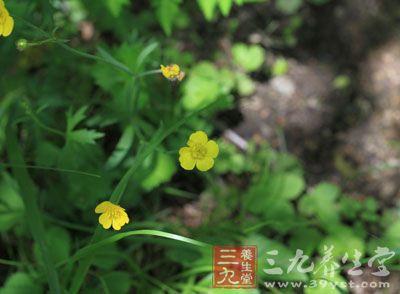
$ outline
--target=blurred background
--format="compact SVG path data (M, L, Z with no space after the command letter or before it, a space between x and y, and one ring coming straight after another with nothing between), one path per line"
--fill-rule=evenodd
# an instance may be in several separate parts
M33 1L6 1L5 5L16 22L11 36L0 39L0 252L1 293L48 293L48 287L41 255L29 229L22 185L10 168L17 166L10 156L7 126L16 126L19 145L35 187L50 249L48 253L55 263L70 261L76 252L88 244L97 224L94 206L108 198L126 171L135 161L140 147L153 138L161 124L169 125L213 102L214 106L193 116L163 141L143 162L130 180L121 203L132 220L122 230L150 229L177 234L210 244L258 245L258 288L251 290L236 290L236 293L400 293L399 257L400 249L400 2L395 0L134 0L37 0ZM233 290L212 289L212 253L210 249L152 236L135 236L111 243L94 251L93 263L79 293L229 293ZM294 288L289 286L266 289L264 282L271 280L308 282L322 277L312 273L285 272L298 249L302 249L316 264L320 262L326 245L334 245L333 258L341 266L329 280L336 282L390 282L390 289L337 287ZM189 134L202 129L219 144L220 152L213 169L206 173L184 170L179 166L178 149L186 144ZM384 263L391 272L386 278L371 275L382 263L366 264L379 247L389 247L397 255ZM160 65L179 64L186 75L182 82L170 82L159 73L133 78L147 71L159 69ZM57 267L61 288L67 293L78 264L72 262ZM352 260L355 250L360 251L363 275L351 276L341 258L347 253ZM275 263L285 270L279 278L268 276L262 269L270 267L266 260L266 252L275 249L280 251ZM126 66L132 75L118 69L115 62Z

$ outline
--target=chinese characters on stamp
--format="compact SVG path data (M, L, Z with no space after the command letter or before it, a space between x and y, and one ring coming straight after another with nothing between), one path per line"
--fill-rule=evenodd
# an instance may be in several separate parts
M257 259L257 250L256 246L215 246L213 250L213 288L255 288L257 284L256 281Z

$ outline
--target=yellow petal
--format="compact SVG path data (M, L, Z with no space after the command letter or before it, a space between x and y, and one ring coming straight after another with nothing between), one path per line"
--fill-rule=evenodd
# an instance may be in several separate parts
M113 229L119 231L121 228L121 224L119 222L113 221L112 225Z
M175 76L179 75L180 71L180 69L179 65L175 64L173 64L169 66L171 75Z
M129 223L129 219L126 213L124 211L119 218L114 219L112 225L114 230L120 230L122 226L123 226L128 223Z
M102 213L104 214L100 215L99 219L99 223L103 226L104 229L108 229L110 228L113 221L110 214L106 213Z
M212 168L214 164L214 160L210 157L207 157L201 160L198 160L196 163L196 167L201 171L207 171Z
M215 141L211 140L206 143L207 155L208 157L215 158L218 156L219 150L218 144Z
M190 155L190 151L189 153L183 153L179 158L180 164L183 169L188 170L192 170L194 167L196 163L196 160L192 158L191 153Z
M10 16L8 17L7 17L5 22L4 25L3 32L3 36L7 37L8 36L10 35L13 29L14 25L14 19Z
M0 36L4 35L3 34L3 25L0 21Z
M168 69L163 65L160 65L161 71L163 76L167 78L169 77L168 73Z
M103 201L103 202L96 206L95 211L95 213L103 213L107 211L110 207L112 207L113 204L111 202L107 201Z
M196 131L194 134L193 132L189 138L189 141L187 142L188 146L192 146L195 144L206 144L208 140L208 137L206 133L202 131Z
M179 155L183 155L187 153L190 153L190 148L188 147L183 147L179 149Z

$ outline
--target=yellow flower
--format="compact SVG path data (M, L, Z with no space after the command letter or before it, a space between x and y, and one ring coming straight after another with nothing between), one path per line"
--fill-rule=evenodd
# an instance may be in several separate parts
M179 80L177 81L182 81L185 76L185 73L180 69L179 65L175 64L172 64L167 66L161 65L161 71L164 77L172 81Z
M95 212L101 214L99 218L99 222L103 227L104 229L108 229L112 226L114 230L120 230L125 224L129 223L129 218L124 208L123 208L108 201L104 201L95 207Z
M212 168L214 164L214 159L218 156L219 148L216 142L212 140L208 140L207 134L202 131L197 131L191 134L187 143L188 147L182 147L179 151L179 158L180 164L184 170L192 170L196 166L198 170L202 171L206 171Z
M13 29L14 25L14 20L9 14L8 10L7 10L3 1L4 0L0 0L0 36L2 36L6 37L10 35Z

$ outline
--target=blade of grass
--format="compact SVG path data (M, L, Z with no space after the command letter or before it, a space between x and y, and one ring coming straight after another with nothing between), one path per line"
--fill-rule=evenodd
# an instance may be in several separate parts
M0 166L16 168L33 169L45 170L57 172L62 172L76 174L92 177L99 178L101 178L101 176L97 174L94 174L77 170L64 169L58 168L47 167L43 166L25 165L16 165L4 163L0 163Z
M67 259L60 262L56 265L57 268L66 264L75 262L96 252L100 248L105 246L119 241L122 239L132 236L141 236L146 235L165 238L201 247L207 247L212 245L199 241L182 236L175 234L154 230L138 230L134 231L119 233L95 243L86 246L80 249L72 256Z
M39 248L45 269L51 293L61 293L61 289L57 272L49 254L49 248L45 238L45 232L43 219L36 199L38 192L26 169L24 168L20 168L12 167L13 174L18 183L23 201L26 208L25 211L28 226L33 237ZM9 121L6 130L6 136L7 142L6 146L8 158L12 165L20 166L24 166L24 160L22 156L22 153L18 144L15 126L14 128Z
M143 144L139 149L133 164L120 181L110 197L109 201L116 204L120 202L122 196L125 191L128 184L133 175L147 157L157 149L164 139L193 117L218 103L218 100L195 111L178 121L166 130L162 127L158 130L151 141L143 149ZM69 293L73 294L78 293L80 288L91 265L93 256L91 254L81 262L73 278ZM104 232L102 228L98 225L90 243L94 243L100 240Z

